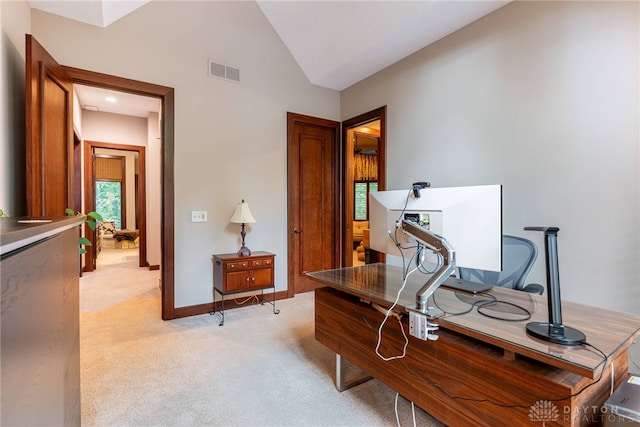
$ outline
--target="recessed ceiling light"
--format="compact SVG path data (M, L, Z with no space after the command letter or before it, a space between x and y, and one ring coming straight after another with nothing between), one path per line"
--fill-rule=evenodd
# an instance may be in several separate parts
M109 96L105 98L105 100L112 103L116 103L117 101L117 99L116 98L112 96Z

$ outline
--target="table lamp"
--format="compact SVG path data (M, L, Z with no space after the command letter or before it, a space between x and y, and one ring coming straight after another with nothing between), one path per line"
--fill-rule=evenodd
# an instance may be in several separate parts
M257 223L251 212L248 204L243 199L241 203L238 204L232 216L229 221L231 223L236 223L241 224L241 229L242 245L238 253L239 256L247 256L252 254L249 248L245 246L245 225L249 223Z

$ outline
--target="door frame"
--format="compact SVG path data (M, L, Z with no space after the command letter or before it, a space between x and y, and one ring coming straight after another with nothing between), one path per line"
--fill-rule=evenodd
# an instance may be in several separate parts
M380 131L378 153L378 190L383 192L386 188L386 105L349 119L342 122L343 166L343 209L343 229L341 246L342 248L342 266L350 266L353 262L353 238L354 194L353 163L354 142L347 138L348 131L357 127L376 120L380 120ZM383 262L384 258L383 254L372 254L372 262Z
M161 185L162 190L161 211L161 304L162 320L168 320L176 318L175 302L174 255L174 224L175 220L174 207L174 94L173 88L71 67L63 66L73 83L115 90L160 99L161 103Z
M139 267L149 267L147 257L146 208L146 148L142 146L129 145L91 141L85 140L84 163L84 179L85 211L96 211L95 195L95 191L94 148L101 148L124 151L136 152L138 155L138 172L139 178L136 183L139 199L139 204L136 208L139 219ZM85 272L93 271L96 268L94 264L96 255L95 250L97 238L97 233L93 231L86 234L93 245L86 247L85 262ZM87 259L91 260L90 265Z

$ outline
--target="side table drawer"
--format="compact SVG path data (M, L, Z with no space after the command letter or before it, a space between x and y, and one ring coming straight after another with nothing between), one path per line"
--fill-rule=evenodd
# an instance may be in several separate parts
M256 268L271 267L273 263L271 258L265 258L261 259L251 260L251 268Z
M245 270L249 268L249 263L245 261L225 261L224 263L224 267L225 271L232 271Z

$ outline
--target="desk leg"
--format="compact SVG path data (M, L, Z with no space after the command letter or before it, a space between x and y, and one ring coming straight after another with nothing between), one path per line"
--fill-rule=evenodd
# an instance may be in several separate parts
M336 387L339 392L342 392L355 386L374 378L368 375L362 377L347 384L345 384L344 371L344 362L342 356L336 352Z

